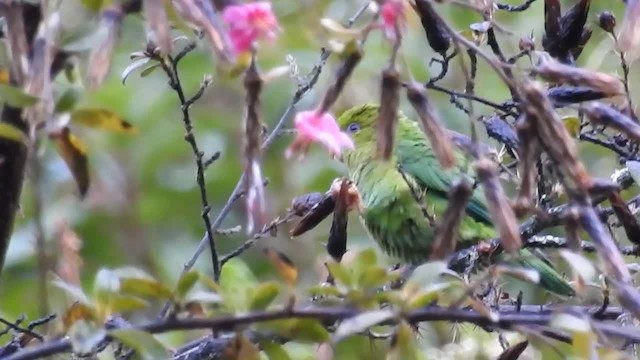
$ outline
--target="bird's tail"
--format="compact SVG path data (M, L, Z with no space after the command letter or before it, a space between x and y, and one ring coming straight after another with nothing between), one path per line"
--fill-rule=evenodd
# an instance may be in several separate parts
M521 249L519 258L512 261L519 266L536 270L540 276L540 280L539 285L553 293L562 296L575 296L575 291L559 272L546 262L527 249Z

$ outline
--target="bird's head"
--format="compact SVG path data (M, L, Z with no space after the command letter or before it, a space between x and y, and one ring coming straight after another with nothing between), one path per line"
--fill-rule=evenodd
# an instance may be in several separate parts
M356 147L357 148L372 141L375 137L376 125L376 120L378 116L379 105L375 104L365 104L350 108L341 114L337 121L340 129L348 134L353 140Z

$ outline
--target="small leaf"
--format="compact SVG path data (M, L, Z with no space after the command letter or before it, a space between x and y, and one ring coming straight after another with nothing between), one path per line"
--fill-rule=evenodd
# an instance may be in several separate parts
M58 278L51 281L51 284L61 290L73 301L78 301L86 305L90 305L91 303L88 296L84 292L80 287L65 282L61 279Z
M271 261L276 267L281 277L290 285L294 285L297 280L298 272L294 264L287 256L280 252L271 248L265 248L264 253Z
M95 310L91 307L85 304L78 302L74 302L65 312L62 319L64 332L68 332L71 327L79 320L95 321Z
M165 285L153 279L137 278L120 278L120 288L123 293L127 293L135 295L155 298L170 299L172 296L172 291Z
M149 304L144 300L140 298L132 296L127 295L115 294L111 294L109 301L109 313L120 313L130 311L138 310L146 308Z
M124 85L126 81L129 76L135 71L141 68L147 64L151 59L147 57L143 57L138 59L134 61L129 65L123 71L121 75L121 80Z
M31 95L25 93L20 89L16 87L6 84L0 84L0 101L14 107L21 108L28 107L35 104L38 100L38 98Z
M350 336L363 332L371 327L385 322L392 319L396 316L395 312L389 309L383 309L381 310L377 310L364 312L342 321L334 333L332 341L335 344Z
M415 268L408 281L422 287L426 287L436 282L440 278L441 274L446 273L448 269L447 263L443 261L430 261L419 266Z
M222 297L218 294L213 292L207 291L192 291L186 296L185 300L188 302L196 302L202 304L216 304L222 302Z
M78 354L89 354L95 351L96 347L105 339L106 331L93 322L89 322L84 320L79 320L73 324L67 333L72 346L73 351Z
M426 358L418 348L414 334L410 326L403 320L398 327L394 338L392 341L392 347L387 356L387 360L396 360L413 359L418 360Z
M408 304L410 308L418 308L423 307L428 305L439 298L440 293L449 288L454 284L451 282L443 282L441 283L433 283L424 288L424 289L411 297Z
M225 264L221 271L220 280L220 288L224 299L224 303L230 310L243 311L247 309L250 291L258 285L256 278L244 261L238 258L233 258Z
M268 282L262 284L253 291L252 297L249 304L249 310L254 311L265 310L275 299L278 295L280 290L280 285L276 282Z
M284 348L280 345L272 342L262 342L260 345L269 360L291 360L291 358Z
M143 360L170 359L171 357L169 352L160 341L156 339L153 335L143 331L134 329L119 329L110 331L109 335L122 343L135 350L138 355L142 357Z
M581 121L580 120L577 116L567 116L562 118L565 127L569 133L573 138L578 137L580 130Z
M310 288L308 292L310 296L337 296L341 294L340 290L335 286L327 284L325 285L317 285Z
M184 298L185 296L195 285L199 278L198 271L192 270L183 274L179 279L176 286L175 293L177 299L180 300Z
M321 343L329 340L330 338L329 334L319 320L311 319L283 319L264 322L260 326L268 329L286 338L306 342Z
M110 305L110 299L120 292L120 279L111 269L103 268L97 272L94 282L93 295L96 302L96 306L107 307Z
M87 8L95 12L99 11L109 4L110 4L112 0L81 0L82 4Z
M364 270L360 275L358 282L358 286L365 288L376 288L381 286L398 278L399 278L400 274L398 272L390 273L385 269L378 266L374 266Z
M131 134L137 134L138 130L131 124L120 117L120 116L113 112L105 109L82 109L71 112L71 121L75 123L93 128L110 131L121 132Z
M346 286L350 288L353 284L353 275L350 270L348 270L345 266L340 263L327 263L327 267L330 273L334 279Z
M2 138L22 143L26 143L26 139L27 139L26 135L21 130L14 126L8 123L4 122L0 122L0 138Z
M583 278L587 282L591 281L597 274L597 272L593 264L590 260L583 256L579 254L573 252L567 249L559 249L559 253L563 258L571 267L574 272Z
M57 101L55 107L55 113L61 113L68 112L75 106L82 95L81 91L75 87L67 89Z
M241 75L245 73L245 71L250 64L251 60L251 56L250 52L246 52L237 55L236 61L232 66L222 67L219 68L219 74L226 79L235 79Z
M152 73L162 65L158 62L157 62L153 64L141 71L140 76L141 77L143 78L151 74Z
M367 248L367 249L360 251L355 257L353 261L353 270L356 276L360 276L364 270L374 266L377 264L377 256L375 250L372 248Z
M258 347L250 341L243 335L239 333L233 340L228 343L223 351L222 359L227 360L258 360L260 359Z
M0 84L8 84L10 79L9 72L6 68L0 68Z
M87 154L86 147L82 141L73 134L70 131L68 127L64 127L60 133L50 135L54 140L57 146L58 152L67 165L72 174L80 192L81 197L85 196L89 188L90 180Z

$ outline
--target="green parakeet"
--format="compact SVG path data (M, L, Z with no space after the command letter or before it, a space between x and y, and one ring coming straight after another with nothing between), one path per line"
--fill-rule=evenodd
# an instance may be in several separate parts
M433 152L430 144L417 123L400 114L397 125L394 149L390 162L376 158L376 123L379 105L367 104L346 110L338 119L339 127L352 137L356 148L344 150L342 160L348 169L349 177L356 185L362 198L364 208L360 218L368 232L386 254L412 265L417 265L428 260L431 246L434 240L434 229L424 215L411 192L412 188L424 192L424 201L429 212L437 217L445 212L448 202L447 193L451 185L461 176L467 175L464 165L466 160L460 150L455 149L457 162L455 168L443 170ZM459 227L458 248L465 248L476 242L497 236L482 192L475 190L466 208L466 215ZM552 293L564 296L572 296L574 291L561 275L546 262L526 249L521 249L518 258L509 262L514 265L537 270L540 275L540 285ZM404 175L399 171L399 164Z

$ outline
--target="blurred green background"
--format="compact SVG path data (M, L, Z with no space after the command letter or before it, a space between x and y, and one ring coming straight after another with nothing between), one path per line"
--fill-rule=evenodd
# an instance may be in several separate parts
M87 199L79 202L73 180L64 163L50 145L44 148L43 160L46 165L43 180L47 248L55 267L58 242L57 227L62 222L68 222L82 240L82 282L89 288L99 267L137 266L164 280L173 283L204 233L199 194L195 179L195 163L189 146L183 139L184 130L176 94L169 89L164 73L158 70L143 79L135 72L123 86L119 76L130 62L129 53L143 49L145 42L144 22L139 15L125 18L121 39L106 83L97 91L87 92L81 101L81 107L102 107L117 112L141 130L137 136L78 129L78 135L88 143L92 182ZM213 84L191 110L197 140L206 157L220 150L223 155L205 174L213 218L226 201L242 172L242 123L244 96L241 79L224 79L216 74L209 50L201 41L199 47L181 62L180 73L187 95L194 92L205 74L213 74ZM284 31L274 44L260 43L258 63L262 71L286 64L285 56L292 55L300 74L306 74L319 60L320 48L326 44L327 37L318 23L324 16L344 22L362 5L364 1L274 0L273 6ZM333 179L342 174L342 167L316 145L301 162L284 160L284 152L292 138L280 137L264 155L264 175L271 180L266 190L269 220L285 212L294 196L313 191L325 191ZM32 189L26 184L22 198L22 212L18 218L0 285L0 316L10 319L25 313L30 319L38 315L37 262L35 250ZM331 221L325 221L316 229L300 238L288 239L289 224L282 227L275 238L265 237L241 256L259 279L276 278L272 265L258 251L265 245L273 246L292 258L300 270L300 283L307 287L320 281L319 272L326 257L324 245ZM336 115L349 106L378 99L379 74L389 55L390 45L375 31L366 44L364 57L333 110ZM580 65L610 73L620 73L610 37L596 26L597 14L604 9L613 10L620 24L624 5L619 1L593 1L588 22L595 32L579 61ZM543 27L543 1L537 1L527 12L514 14L497 11L496 20L513 34L499 34L503 51L509 55L516 55L518 38L533 32L539 49ZM428 46L420 22L409 8L408 29L401 51L411 73L418 80L428 80L428 74L440 72L439 64L427 65L434 54ZM262 119L270 128L278 121L296 89L292 78L286 75L266 83L262 95ZM481 96L501 103L508 97L508 91L480 59L476 91ZM468 117L449 103L448 95L430 92L442 117L450 128L466 133L470 131ZM616 166L615 158L601 149L585 144L582 154L592 175L607 177ZM452 5L438 5L458 31L467 30L470 24L482 20L477 14ZM298 105L299 111L317 106L337 61L332 57L323 71L318 84ZM87 21L88 13L74 0L66 4L65 27ZM371 245L356 217L351 216L349 249ZM226 254L249 237L243 232L232 236L217 236L219 254ZM440 84L462 92L465 79L455 60L448 75ZM246 224L243 205L240 200L224 222L223 228ZM207 250L197 262L196 268L210 274L210 256ZM61 75L56 81L56 89L62 91L70 86ZM476 104L476 114L489 114L492 110ZM403 98L402 107L407 114L414 114ZM563 10L574 2L563 1ZM482 127L479 134L488 142ZM518 65L527 66L529 61L523 60ZM504 1L515 5L521 1Z

